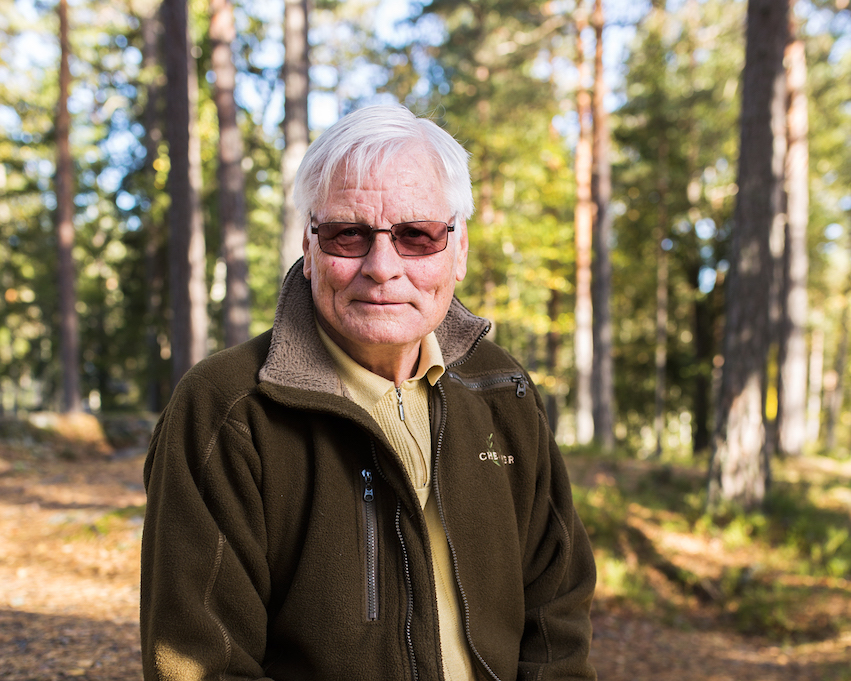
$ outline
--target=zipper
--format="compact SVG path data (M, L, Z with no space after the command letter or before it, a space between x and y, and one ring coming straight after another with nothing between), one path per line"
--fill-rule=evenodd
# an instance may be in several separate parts
M454 371L447 371L448 377L459 382L467 388L473 390L481 390L499 387L512 384L516 386L515 394L519 399L526 395L528 387L528 382L522 373L497 375L479 380L473 380L462 377Z
M467 642L473 654L494 681L500 681L500 679L485 661L473 642L470 627L470 612L469 603L459 575L457 563L457 554L446 524L440 489L438 482L438 472L446 422L446 394L442 384L439 380L436 384L439 395L444 407L441 411L440 425L435 445L434 465L432 473L435 498L442 527L451 555L455 580L464 612L464 627ZM523 382L523 395L525 395L525 378L521 375L517 375ZM451 377L458 377L452 372L448 372ZM462 379L458 378L462 383L467 384ZM518 393L518 398L523 396Z
M405 421L405 415L403 403L402 398L402 391L400 387L395 387L395 392L396 392L399 415L401 421Z
M367 618L370 622L378 619L379 613L378 584L378 547L377 514L375 502L375 489L373 485L373 472L368 469L362 469L361 474L363 482L363 504L365 527L366 592Z
M411 668L412 681L418 681L419 677L417 664L412 635L412 626L414 611L414 602L413 587L407 547L401 527L402 501L397 497L395 516L395 530L402 554L407 600L407 608L405 622L405 637ZM386 477L382 471L378 459L374 440L371 444L373 462L376 470L386 481ZM373 490L373 499L372 504L374 504L374 487ZM363 471L371 473L368 468ZM364 505L368 504L364 499Z
M447 369L453 368L462 364L474 353L480 343L484 339L491 329L491 324L489 321L484 329L476 339L464 356L447 365Z
M419 681L418 669L412 635L412 625L414 610L414 603L412 581L407 549L403 534L401 528L401 503L400 499L397 503L395 522L396 532L401 547L404 567L405 581L407 600L407 609L405 623L405 634L412 676L413 681Z

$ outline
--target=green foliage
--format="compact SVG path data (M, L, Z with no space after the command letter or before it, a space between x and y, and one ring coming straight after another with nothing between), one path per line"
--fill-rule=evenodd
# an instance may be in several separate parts
M102 515L86 526L83 536L105 536L116 530L125 530L128 524L139 526L145 515L145 505L140 506L130 506L114 510Z
M472 310L494 321L494 338L528 363L544 390L568 393L570 363L565 351L556 366L546 366L545 341L548 334L557 334L566 344L572 327L572 289L574 184L572 155L564 137L555 131L554 120L565 113L567 103L555 73L566 68L572 19L565 11L543 2L521 3L490 0L486 2L431 2L414 22L414 27L431 28L439 21L443 32L436 47L431 30L424 39L397 50L388 89L413 109L429 113L470 151L476 213L468 223L471 247L467 276L457 293Z
M813 498L813 494L823 497L825 488L808 489L807 485L780 483L766 497L764 511L745 513L738 509L729 509L712 517L711 523L720 529L725 545L736 549L757 541L791 555L797 564L796 570L803 575L845 578L851 576L851 522L847 509L825 508L823 498Z
M458 295L475 311L495 321L493 336L525 363L545 392L567 407L573 383L572 345L574 290L575 3L505 0L414 3L414 18L390 25L387 5L374 0L317 3L311 15L311 116L319 129L332 117L365 103L398 99L420 113L431 115L470 150L477 211L469 223L473 256ZM613 91L613 314L618 439L633 453L643 453L652 433L654 373L656 257L664 241L670 269L665 449L707 446L723 306L723 285L734 203L745 1L702 0L698 2L655 3L641 17L619 67L609 73ZM143 63L143 2L72 2L73 154L75 159L78 291L82 327L83 391L101 410L160 409L168 395L169 329L166 234L168 151L163 135L162 69ZM56 17L51 7L0 0L0 382L3 410L55 408L59 371L53 223L53 118L57 93ZM823 314L827 367L834 360L849 272L849 257L851 51L847 50L848 14L823 1L801 0L796 9L806 40L809 70L811 175L810 306ZM239 121L245 145L246 199L253 334L263 332L272 322L279 285L281 110L282 11L280 5L250 1L236 5ZM192 0L191 21L201 91L199 105L212 350L221 347L222 270L216 171L217 122L213 102L207 3ZM619 30L611 25L604 35L610 49ZM160 132L147 151L146 136ZM152 123L149 100L160 119Z
M744 633L765 636L778 641L811 641L839 635L851 627L851 599L846 586L851 573L851 517L848 504L846 476L824 477L776 482L763 511L748 513L731 506L712 516L705 514L705 475L695 465L637 462L625 451L611 455L573 450L566 456L574 484L574 502L592 541L599 568L600 599L613 599L622 607L653 613L669 621L687 621L696 608L708 609L712 616ZM697 562L683 559L692 554L700 557ZM683 545L694 547L681 554Z
M624 103L614 114L614 135L618 145L613 169L617 243L612 256L614 266L612 312L616 325L616 401L626 412L627 439L653 419L655 378L653 365L656 316L656 279L653 275L660 246L666 250L670 269L667 382L668 388L666 411L694 410L698 378L703 378L704 392L709 383L722 304L718 288L700 284L708 277L723 276L735 191L738 104L737 80L743 57L743 3L713 2L683 4L675 13L655 8L638 27L623 91Z
M0 408L29 407L40 406L41 398L38 388L41 382L51 385L55 378L55 368L52 363L55 341L52 332L52 319L57 304L53 278L55 257L50 216L43 206L46 193L51 201L49 172L52 168L52 119L57 85L48 60L27 62L18 57L17 50L23 50L34 26L11 1L0 4L0 45L6 46L0 53L0 102L3 118L0 128L0 292L0 318L4 319L0 332Z

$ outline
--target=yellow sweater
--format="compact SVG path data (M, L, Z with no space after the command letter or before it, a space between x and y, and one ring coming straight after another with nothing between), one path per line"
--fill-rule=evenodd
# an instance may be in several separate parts
M390 381L369 371L350 358L317 324L320 338L334 360L338 374L355 402L373 416L401 458L424 511L431 547L436 586L443 667L447 681L471 681L476 678L464 632L463 617L454 583L452 561L435 500L431 494L431 447L428 408L428 391L442 375L445 369L441 351L433 332L421 342L419 366L414 377L403 382L398 388Z

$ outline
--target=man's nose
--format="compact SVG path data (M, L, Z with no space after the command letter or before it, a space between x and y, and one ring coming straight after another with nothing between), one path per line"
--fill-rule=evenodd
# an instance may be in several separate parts
M363 274L378 282L382 282L393 278L399 274L403 266L402 260L395 248L391 230L373 230L371 248L364 258L361 270ZM380 238L385 236L388 238Z

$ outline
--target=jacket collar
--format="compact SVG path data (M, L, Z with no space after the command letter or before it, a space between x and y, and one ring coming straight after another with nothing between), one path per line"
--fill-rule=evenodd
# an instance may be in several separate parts
M287 274L280 291L268 355L259 373L259 380L283 387L291 387L340 395L345 393L337 375L334 362L319 338L314 322L314 309L310 284L303 274L303 259L299 259ZM491 328L488 321L471 313L454 297L446 316L435 332L447 367L462 359L474 348L477 341Z

